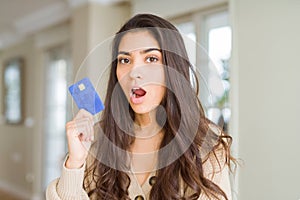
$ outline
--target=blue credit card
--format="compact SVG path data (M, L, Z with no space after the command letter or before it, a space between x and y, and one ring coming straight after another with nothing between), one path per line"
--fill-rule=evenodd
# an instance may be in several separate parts
M88 77L83 79L74 84L69 87L69 91L71 94L79 109L84 109L89 112L93 115L97 114L104 109L104 106L101 100L94 87Z

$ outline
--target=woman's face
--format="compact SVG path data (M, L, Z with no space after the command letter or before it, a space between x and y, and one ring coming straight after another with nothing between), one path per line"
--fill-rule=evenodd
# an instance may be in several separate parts
M164 70L162 62L162 54L158 43L154 37L147 31L139 31L137 32L130 32L125 34L121 40L119 45L117 61L118 59L116 74L121 86L131 106L135 113L140 114L147 113L156 108L161 102L165 93L165 79Z

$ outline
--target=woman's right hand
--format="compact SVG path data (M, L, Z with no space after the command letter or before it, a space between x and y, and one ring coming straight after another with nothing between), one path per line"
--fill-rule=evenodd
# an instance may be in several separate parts
M66 162L66 167L70 169L74 169L82 167L86 160L91 143L94 139L94 127L93 129L94 124L93 117L90 113L85 110L81 109L77 114L72 121L69 121L66 125L66 131L68 143L69 156Z

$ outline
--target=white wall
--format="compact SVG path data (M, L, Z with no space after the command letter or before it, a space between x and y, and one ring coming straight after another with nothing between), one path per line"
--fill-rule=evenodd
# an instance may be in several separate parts
M233 22L233 40L234 44L233 63L233 93L235 119L238 120L237 132L239 136L239 153L244 162L244 167L240 168L238 200L281 200L285 199L298 200L300 196L300 161L299 157L300 149L299 143L300 139L299 115L300 111L300 66L299 62L300 32L300 1L290 0L263 1L259 0L232 0L230 3Z

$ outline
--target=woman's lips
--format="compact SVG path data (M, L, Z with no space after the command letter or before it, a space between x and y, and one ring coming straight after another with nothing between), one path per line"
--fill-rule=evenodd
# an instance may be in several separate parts
M132 90L132 94L136 95L137 98L144 96L146 93L146 91L144 89L140 88L133 88Z
M131 102L134 104L139 104L143 102L145 98L146 93L147 93L143 88L139 87L134 87L131 89L130 98Z

